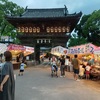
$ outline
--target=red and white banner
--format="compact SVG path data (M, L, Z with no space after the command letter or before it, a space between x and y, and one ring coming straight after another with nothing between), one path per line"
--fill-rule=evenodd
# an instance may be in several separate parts
M32 52L34 52L34 48L32 47L24 46L26 52L34 53Z
M9 46L8 44L7 50L19 50L24 51L25 49L25 47L21 45L11 44Z
M8 45L7 50L11 51L13 55L16 55L22 52L24 53L24 56L26 56L30 54L34 53L34 48L32 47L25 46L13 44L9 44L11 45Z

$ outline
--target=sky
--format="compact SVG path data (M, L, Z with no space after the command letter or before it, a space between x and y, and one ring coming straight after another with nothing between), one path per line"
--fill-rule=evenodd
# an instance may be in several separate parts
M15 3L20 6L25 8L27 5L30 10L30 8L33 9L31 8L35 9L33 8L37 9L40 8L38 9L47 8L63 8L65 4L68 9L69 13L70 14L76 12L77 13L81 11L82 11L83 14L90 14L95 10L99 10L100 8L100 0L7 0L9 1L13 1L11 2Z

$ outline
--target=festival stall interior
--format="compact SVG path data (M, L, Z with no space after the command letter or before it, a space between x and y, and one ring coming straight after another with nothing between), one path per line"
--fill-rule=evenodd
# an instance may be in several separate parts
M19 69L19 66L22 60L22 59L27 60L31 59L29 57L29 56L34 53L34 48L32 47L24 46L20 45L12 44L7 45L2 43L1 45L0 43L0 60L1 58L3 62L4 60L4 55L3 55L6 50L7 52L7 50L11 52L12 54L12 62L14 66L14 69Z
M64 48L60 46L59 46L52 48L51 53L54 55L59 56L63 55L71 57L70 58L71 61L73 59L75 54L79 55L78 56L79 61L80 59L80 64L82 64L86 66L88 64L90 64L91 68L91 77L93 77L95 79L100 79L100 47L94 45L90 43L81 45L78 46L70 47L67 49L68 48Z

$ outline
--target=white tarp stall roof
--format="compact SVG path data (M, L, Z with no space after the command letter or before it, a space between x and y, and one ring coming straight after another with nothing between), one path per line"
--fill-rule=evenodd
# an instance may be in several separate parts
M30 55L30 54L34 53L34 48L32 47L24 46L25 50L24 52L24 56Z
M2 43L0 43L0 54L3 54L7 49L7 45Z
M66 55L67 53L67 48L65 48L61 46L58 46L51 49L51 54L59 56L62 55Z

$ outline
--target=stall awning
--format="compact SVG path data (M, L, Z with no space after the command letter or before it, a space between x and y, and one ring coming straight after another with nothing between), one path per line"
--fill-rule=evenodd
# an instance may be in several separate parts
M34 53L34 48L32 47L25 46L13 44L11 44L7 47L7 51L8 50L14 55L12 56L16 56L23 52L24 54L24 56L26 56L30 54Z
M94 50L98 47L90 43L86 44L77 46L71 47L68 48L68 54L83 54L90 53L94 53Z
M7 45L2 43L0 43L0 54L3 54L7 49Z
M99 47L94 50L94 54L100 54L100 47Z
M24 52L24 56L30 55L30 54L34 53L34 48L32 47L24 46L25 50Z
M67 48L65 48L61 46L58 46L51 49L51 54L59 56L62 55L66 55L67 53Z

